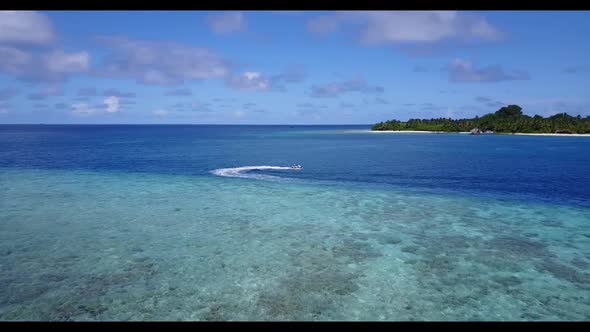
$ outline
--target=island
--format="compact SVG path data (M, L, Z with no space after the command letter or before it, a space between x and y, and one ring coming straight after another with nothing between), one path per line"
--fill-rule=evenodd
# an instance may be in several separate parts
M590 116L582 117L581 115L575 116L568 115L567 113L560 113L546 118L538 115L531 116L523 114L521 106L516 105L509 105L499 109L494 113L490 113L483 116L469 119L436 118L430 119L411 119L405 122L394 120L390 120L373 125L371 131L414 131L437 132L467 132L473 134L489 134L500 133L523 134L590 134Z

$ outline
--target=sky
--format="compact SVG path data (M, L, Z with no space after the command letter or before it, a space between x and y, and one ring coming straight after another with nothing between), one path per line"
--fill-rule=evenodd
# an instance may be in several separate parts
M0 11L0 123L178 124L370 124L390 119L451 117L464 118L494 112L508 103L520 105L525 114L547 116L558 113L590 116L590 11L208 11Z

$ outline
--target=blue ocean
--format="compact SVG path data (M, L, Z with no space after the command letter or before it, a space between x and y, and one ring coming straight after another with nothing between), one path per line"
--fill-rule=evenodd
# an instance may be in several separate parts
M412 320L590 320L590 138L369 132L371 126L91 125L0 125L0 320L313 320L407 321ZM291 164L301 164L303 169L290 169Z

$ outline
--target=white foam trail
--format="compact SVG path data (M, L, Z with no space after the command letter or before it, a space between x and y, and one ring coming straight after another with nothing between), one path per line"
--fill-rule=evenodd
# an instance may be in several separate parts
M219 176L230 177L246 178L265 179L279 179L279 177L269 175L255 174L248 174L247 171L258 170L291 170L291 167L279 166L242 166L244 167L228 168L224 168L212 170L211 173Z

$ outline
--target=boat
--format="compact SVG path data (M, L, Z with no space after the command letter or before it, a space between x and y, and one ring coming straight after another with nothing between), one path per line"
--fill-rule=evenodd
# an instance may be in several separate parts
M302 169L302 166L298 164L294 164L290 167L293 169Z

